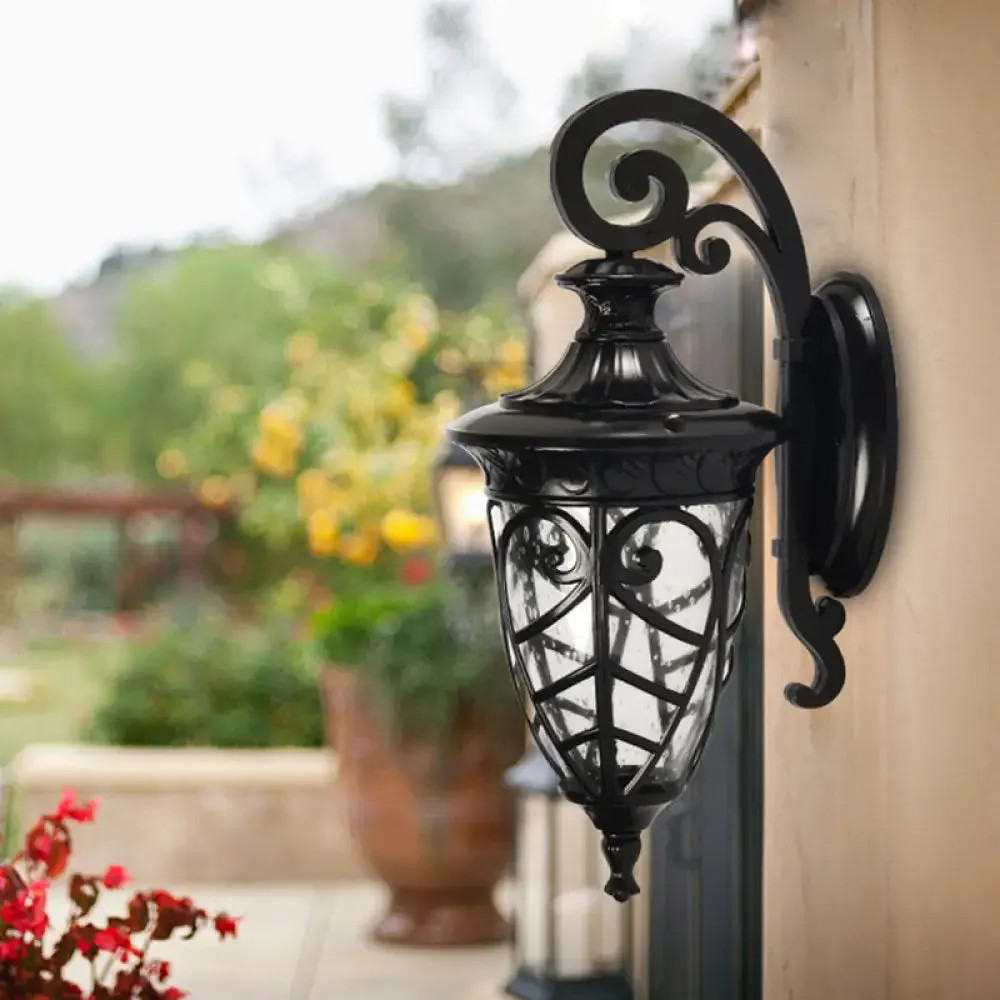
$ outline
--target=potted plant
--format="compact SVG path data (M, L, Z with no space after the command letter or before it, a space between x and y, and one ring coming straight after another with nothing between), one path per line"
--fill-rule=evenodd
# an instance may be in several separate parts
M523 750L523 725L515 719L506 690L497 700L509 710L500 738L488 730L478 693L504 678L498 629L462 638L451 621L452 591L430 581L438 539L431 480L446 425L458 414L460 397L483 387L491 394L525 383L524 331L486 309L463 315L441 315L426 295L365 282L339 300L336 309L303 286L290 298L301 305L301 328L288 342L282 383L244 386L198 378L207 395L206 417L161 456L160 474L189 481L208 505L236 507L238 529L280 568L292 560L312 577L310 592L327 610L316 618L318 636L336 670L323 676L327 738L340 752L342 778L360 847L393 890L393 904L375 933L382 939L434 945L499 940L506 932L491 900L491 888L506 864L510 833L501 773Z
M501 776L523 753L524 731L517 707L506 689L505 669L498 631L463 626L459 596L447 582L436 580L420 586L387 588L376 596L343 597L315 619L315 629L331 665L324 673L328 723L340 762L340 778L351 830L364 857L390 890L390 906L373 931L377 940L414 945L446 946L505 940L507 929L494 904L493 889L508 865L511 845L511 808Z

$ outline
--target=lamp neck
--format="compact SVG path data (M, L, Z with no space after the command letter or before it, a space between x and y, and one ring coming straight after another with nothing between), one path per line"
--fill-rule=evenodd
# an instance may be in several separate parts
M653 261L625 255L616 255L601 259L586 260L557 277L558 284L577 293L584 306L584 321L575 338L582 342L621 342L638 343L664 340L664 334L655 321L656 303L664 289L678 286L683 279L683 275Z
M618 416L631 420L643 412L650 415L732 407L738 403L737 397L704 384L684 368L674 354L655 318L656 302L662 290L679 285L684 276L654 261L622 254L583 261L557 277L559 284L578 293L585 306L585 319L572 344L554 368L533 385L504 397L502 406L580 414L601 412L606 417Z

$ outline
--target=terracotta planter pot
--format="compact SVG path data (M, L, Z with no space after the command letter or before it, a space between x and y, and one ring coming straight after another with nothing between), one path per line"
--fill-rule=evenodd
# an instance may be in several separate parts
M502 774L523 752L523 726L511 724L509 738L499 736L470 712L465 713L450 748L441 748L427 741L410 739L393 745L386 736L361 685L350 671L327 667L323 677L328 735L340 759L339 777L351 832L365 860L391 890L390 908L374 929L373 936L381 942L426 946L482 945L507 939L508 927L494 905L493 891L509 864L512 838L511 798L502 784Z

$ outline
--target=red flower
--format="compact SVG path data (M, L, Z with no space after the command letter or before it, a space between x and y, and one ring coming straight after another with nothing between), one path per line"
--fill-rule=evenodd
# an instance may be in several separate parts
M184 908L184 901L180 900L164 890L156 890L153 894L153 900L158 908L163 909L180 909Z
M82 934L76 934L76 947L80 954L85 958L94 958L98 953L98 949L94 942L90 940Z
M149 964L148 969L150 977L162 983L166 982L170 975L170 963L164 960L152 960Z
M72 789L65 790L55 811L45 815L28 830L22 850L8 864L0 864L0 1000L43 1000L43 995L70 1000L82 1000L86 997L136 997L181 1000L188 994L167 984L171 970L168 962L146 956L146 949L154 942L168 940L180 931L188 940L211 922L221 938L235 937L239 921L222 912L213 920L188 897L179 898L163 890L135 893L128 902L126 915L109 917L104 928L88 922L103 889L120 889L133 880L121 865L110 865L101 877L71 874L67 891L73 908L67 932L49 938L50 921L46 910L51 879L66 871L73 848L67 822L88 823L94 820L97 801L81 803ZM92 986L86 991L65 979L65 970L76 952L91 963ZM143 948L133 944L133 936L142 934ZM116 969L116 959L126 967Z
M29 888L19 891L14 899L4 902L0 911L0 917L5 925L19 934L28 934L36 938L42 937L47 929L49 922L46 910L48 884L44 882L33 882Z
M224 913L220 913L214 919L214 926L219 935L220 939L225 939L227 936L232 937L236 937L238 923L243 918L233 918Z
M416 555L405 560L400 568L399 575L401 581L407 585L418 586L426 584L433 574L433 567L428 559Z
M130 876L124 867L117 865L110 865L106 871L102 879L104 887L111 890L121 889L132 881Z
M142 952L132 944L130 936L119 927L114 926L99 930L93 935L93 945L99 950L118 954L123 958L129 955L139 956Z
M44 865L50 860L53 840L49 834L36 827L31 832L26 842L26 855L29 860Z
M0 961L5 962L13 962L21 960L25 957L27 950L27 946L24 940L19 938L9 939L5 938L0 940Z
M83 804L78 803L76 791L68 787L64 791L54 816L55 820L61 822L68 819L81 823L89 823L94 821L96 808L99 800L95 799Z

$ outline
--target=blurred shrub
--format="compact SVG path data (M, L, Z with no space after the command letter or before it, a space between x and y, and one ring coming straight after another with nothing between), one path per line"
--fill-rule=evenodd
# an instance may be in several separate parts
M394 735L413 733L434 740L447 740L454 734L463 709L473 706L504 732L524 727L516 700L510 695L505 656L499 629L479 627L456 584L446 579L437 579L423 585L386 587L343 596L312 618L314 631L329 663L356 673L367 688L388 731Z
M55 521L47 517L26 518L20 527L18 538L22 579L44 580L60 610L79 611L110 610L114 608L118 563L118 545L114 523L108 520ZM52 611L58 609L54 604L41 610Z
M86 735L91 741L128 746L207 746L230 748L317 747L323 744L322 711L316 676L317 664L312 646L295 635L291 619L271 620L262 627L239 628L221 617L203 614L191 623L170 625L151 645L134 645L102 705L98 708Z

